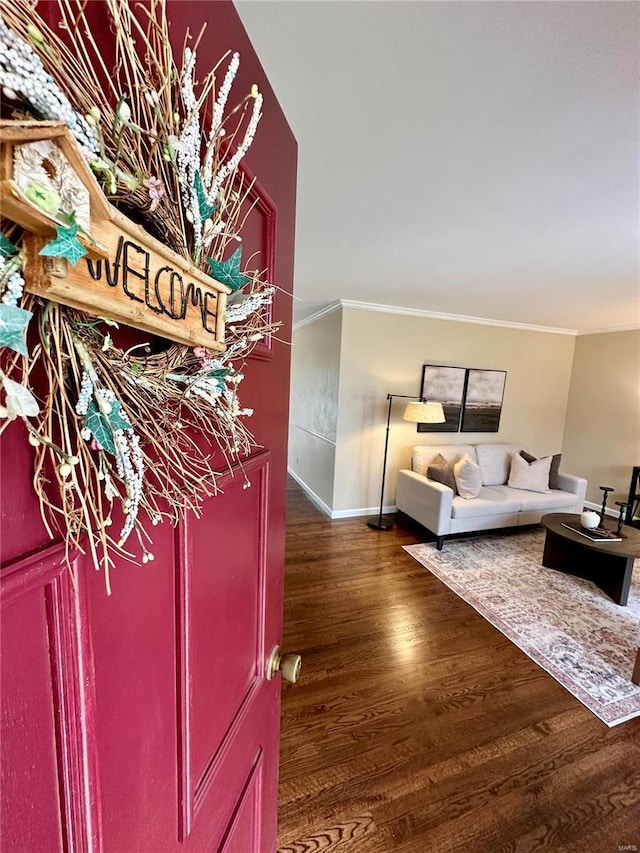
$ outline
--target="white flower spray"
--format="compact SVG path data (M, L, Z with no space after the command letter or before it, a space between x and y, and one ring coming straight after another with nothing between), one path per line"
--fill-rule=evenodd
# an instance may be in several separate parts
M87 160L96 159L99 153L99 145L97 137L85 118L74 110L67 98L44 68L40 59L28 44L18 37L16 33L9 29L0 15L0 83L5 97L13 101L19 97L28 103L42 118L63 121L69 128Z
M261 113L263 98L262 94L258 93L255 98L251 117L243 141L233 156L227 163L223 163L214 178L210 185L205 186L208 192L207 199L210 204L215 203L219 190L226 179L237 167L242 159L245 155L252 144L259 121L261 117Z
M174 144L181 195L186 217L193 227L195 258L199 259L205 244L225 231L226 223L222 218L223 210L217 209L217 221L207 218L203 220L201 212L201 200L214 209L220 202L220 191L225 182L235 171L252 144L261 115L263 99L256 86L252 86L253 109L242 141L228 161L220 162L218 170L214 175L215 156L219 151L219 142L224 133L223 122L224 112L240 63L240 58L237 52L233 54L216 99L203 160L201 161L201 138L199 104L195 92L195 75L196 53L187 47L184 54L181 94L186 114L181 134ZM198 198L197 179L199 179L203 199Z
M102 424L107 424L112 436L118 478L124 486L126 496L122 498L109 477L109 489L104 492L110 501L120 496L125 520L117 545L121 548L135 527L139 509L143 496L145 470L139 437L135 432L131 423L112 390L100 387L100 380L87 348L78 338L74 336L74 345L83 366L81 385L75 409L79 417L86 417L93 398L102 418ZM81 433L83 439L92 442L92 449L100 453L105 452L85 423ZM126 426L114 428L110 418L116 405L118 412L118 423Z
M231 88L239 67L240 61L239 53L235 52L230 63L222 85L220 88L214 109L208 141L207 149L204 162L203 177L203 182L205 187L210 187L213 179L213 166L217 136L221 128L225 108L230 92Z
M19 301L22 295L25 283L22 275L21 264L19 257L6 258L0 254L0 288L3 292L0 301L4 306L17 307Z
M196 177L200 164L200 118L194 86L196 55L190 48L185 47L185 60L181 93L186 115L181 135L176 146L176 155L181 195L186 217L192 223L196 251L200 250L202 243L202 222L196 189Z
M252 314L261 310L262 308L272 304L275 290L274 286L269 286L260 291L256 291L248 295L243 299L239 300L228 305L226 312L226 319L227 323L237 323L245 320Z

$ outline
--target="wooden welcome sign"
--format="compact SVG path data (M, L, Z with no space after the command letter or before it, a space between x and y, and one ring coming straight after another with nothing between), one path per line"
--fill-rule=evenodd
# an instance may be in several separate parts
M226 298L231 289L205 274L186 259L162 244L108 202L66 127L57 122L4 122L0 123L0 192L3 216L21 225L26 230L23 238L25 290L45 298L99 316L104 316L127 325L191 346L203 346L212 351L224 351L224 333ZM49 185L57 198L67 195L66 209L75 211L77 221L96 243L77 235L89 253L74 265L64 258L40 256L40 250L57 234L56 229L61 223L54 210L50 213L42 208ZM34 185L42 187L43 201L39 207L30 200Z

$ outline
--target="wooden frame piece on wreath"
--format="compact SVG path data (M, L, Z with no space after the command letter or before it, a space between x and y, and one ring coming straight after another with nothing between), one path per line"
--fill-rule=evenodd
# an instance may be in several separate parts
M226 300L232 289L203 272L190 261L159 241L109 203L66 126L59 122L0 120L0 192L3 216L23 227L25 290L95 316L104 316L121 323L188 346L203 346L213 352L224 352ZM72 265L65 257L43 257L41 251L63 224L60 205L71 198L73 213L78 206L84 233L80 239L87 254ZM30 187L37 190L35 202L27 193ZM49 211L42 204L57 197Z

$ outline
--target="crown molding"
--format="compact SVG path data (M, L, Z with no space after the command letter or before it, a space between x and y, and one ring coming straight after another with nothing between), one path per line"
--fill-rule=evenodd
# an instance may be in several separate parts
M316 321L330 313L342 307L340 299L322 308L301 320L293 323L292 329L295 331L311 323Z
M550 327L462 315L442 313L426 310L347 300L340 300L340 304L345 307L395 314L420 317L445 321L516 329L574 336L578 334L577 330Z
M583 336L603 334L610 334L636 331L640 331L640 324L635 324L631 325L609 328L597 329L581 331L577 332L578 336Z
M640 324L634 324L627 326L580 331L573 329L567 329L461 315L435 312L423 309L419 309L350 300L341 299L331 303L300 321L293 324L293 329L296 330L315 321L340 308L349 308L409 316L413 316L444 321L516 329L521 330L573 336L580 336L600 334L607 334L640 330Z

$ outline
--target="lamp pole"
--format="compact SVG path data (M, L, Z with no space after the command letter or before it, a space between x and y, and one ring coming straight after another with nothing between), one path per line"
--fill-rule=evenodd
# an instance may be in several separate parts
M416 400L415 396L407 395L387 394L388 406L388 410L382 474L382 483L381 487L379 515L371 518L367 522L368 526L373 529L382 530L389 530L393 525L393 521L389 518L383 517L383 505L388 445L392 402L394 398L412 399Z

